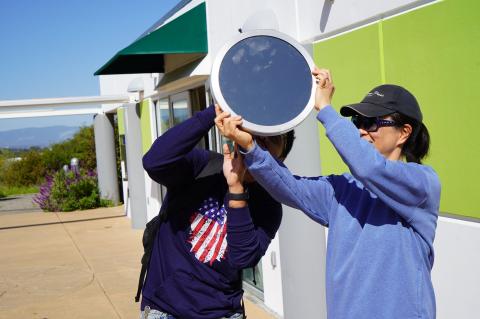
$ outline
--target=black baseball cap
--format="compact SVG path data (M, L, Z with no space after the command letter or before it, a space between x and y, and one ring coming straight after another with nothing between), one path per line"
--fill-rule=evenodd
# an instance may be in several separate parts
M344 116L351 116L357 114L367 117L372 117L385 116L394 113L400 113L421 122L423 118L419 105L416 99L409 91L402 87L397 85L385 84L376 87L369 92L360 103L343 106L340 110L340 113Z

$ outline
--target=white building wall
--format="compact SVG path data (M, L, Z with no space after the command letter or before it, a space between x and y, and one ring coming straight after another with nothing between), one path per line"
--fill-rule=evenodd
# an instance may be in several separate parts
M209 55L214 59L216 54L225 43L233 37L239 34L239 28L242 28L247 20L257 14L258 20L258 25L262 25L262 11L266 15L273 12L278 21L279 31L287 34L296 39L297 32L295 14L295 1L289 1L265 0L264 1L250 0L237 1L235 0L210 0L206 2L207 6L207 23Z
M461 319L480 318L480 305L479 301L480 293L480 223L464 221L445 217L440 217L438 223L436 236L434 244L435 254L434 266L432 272L432 278L436 296L437 306L437 319L447 319L454 318Z
M280 255L279 238L278 233L270 244L262 260L262 267L264 291L264 305L278 314L283 316L283 300Z
M155 81L159 76L156 74L123 74L119 75L99 75L100 94L103 95L128 94L127 90L129 85L134 79L141 78L144 84L144 95L146 96L152 94L155 90ZM120 104L106 104L101 106L105 112L116 109L122 105Z
M402 12L407 10L434 1L432 0L391 0L387 1L365 0L354 0L342 1L326 0L322 1L314 0L296 0L298 7L298 38L300 42L311 42L334 33L342 32L379 19L385 17Z

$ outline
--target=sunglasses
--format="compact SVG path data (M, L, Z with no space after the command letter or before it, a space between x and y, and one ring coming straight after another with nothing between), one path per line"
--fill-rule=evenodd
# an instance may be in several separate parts
M352 123L359 129L363 129L368 132L375 132L381 127L393 126L397 126L398 124L396 121L382 119L378 117L366 117L359 115L353 115L351 118Z

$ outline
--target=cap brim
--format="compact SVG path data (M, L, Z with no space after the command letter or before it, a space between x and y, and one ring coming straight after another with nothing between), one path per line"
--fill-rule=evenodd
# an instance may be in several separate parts
M354 104L343 106L340 110L341 115L346 116L352 116L358 114L367 117L374 117L383 116L394 113L395 111L375 104L367 103L357 103L359 104Z

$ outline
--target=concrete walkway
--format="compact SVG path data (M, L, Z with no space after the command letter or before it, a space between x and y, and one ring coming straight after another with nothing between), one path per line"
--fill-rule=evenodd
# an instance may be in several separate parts
M24 212L33 211L37 210L40 211L39 205L33 202L33 197L37 194L26 194L22 195L13 195L0 199L0 212Z
M124 216L123 206L78 212L64 213L23 212L22 214L5 212L0 214L0 318L49 318L105 318L138 318L139 305L133 299L136 290L142 250L141 243L142 230L131 230L130 220ZM246 302L248 319L269 319L274 318L249 299L247 297Z

